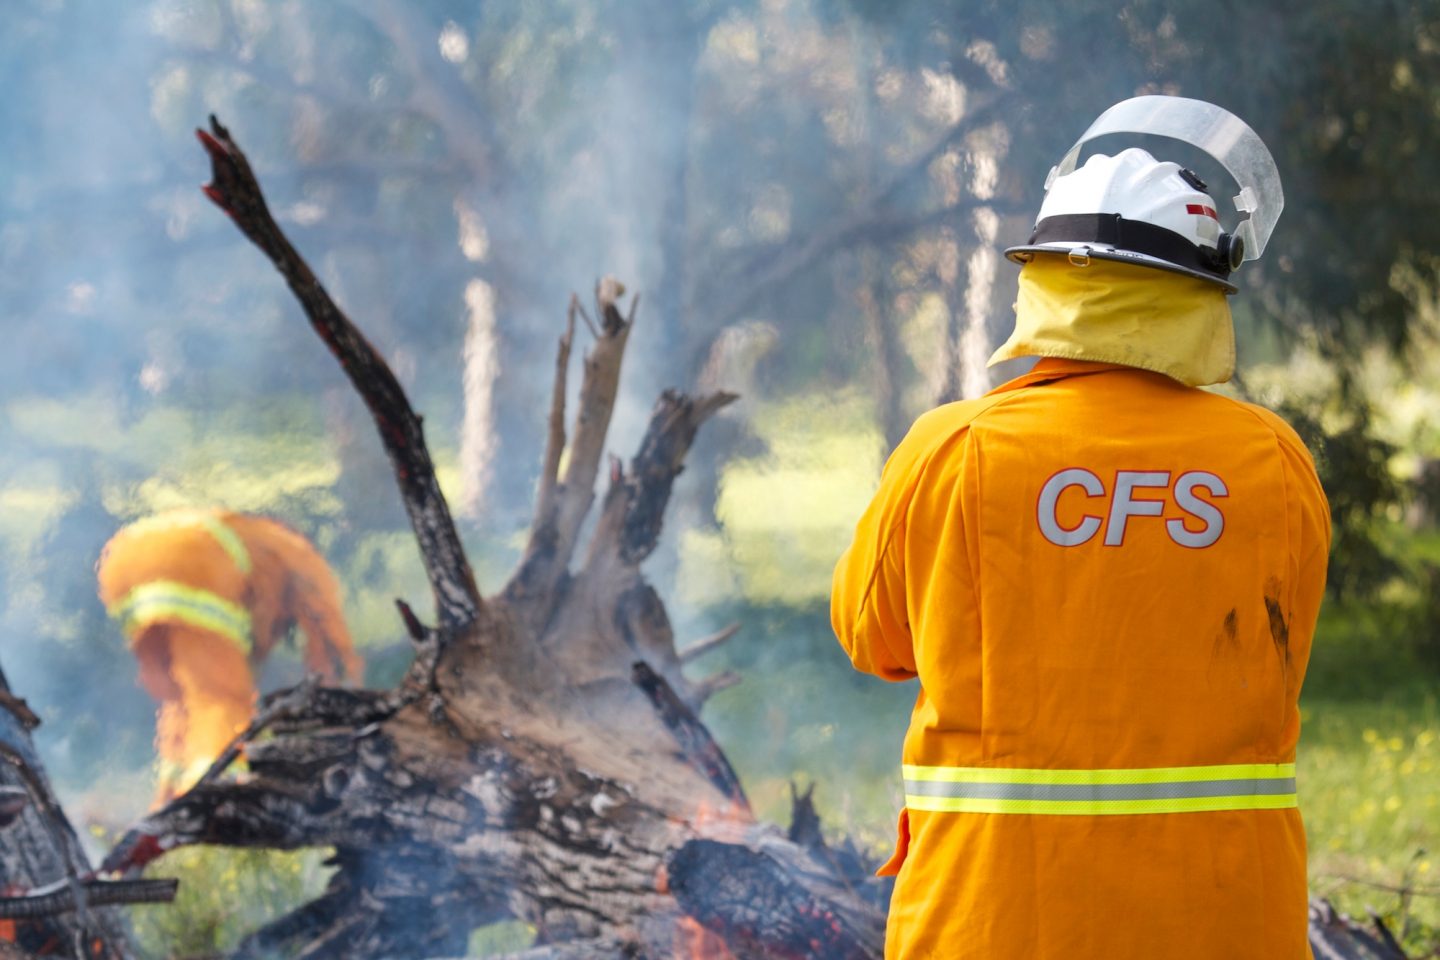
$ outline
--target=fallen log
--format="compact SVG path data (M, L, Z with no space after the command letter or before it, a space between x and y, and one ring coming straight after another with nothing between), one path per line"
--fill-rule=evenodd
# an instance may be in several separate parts
M636 322L636 304L613 279L597 285L593 319L573 300L557 350L552 408L528 543L514 575L493 595L479 591L437 482L420 421L382 357L335 304L271 216L247 159L214 118L199 135L215 171L206 193L277 267L318 335L333 352L374 419L413 527L436 607L432 626L401 603L401 622L416 652L410 671L393 691L343 691L307 685L263 701L255 722L196 787L135 825L105 859L104 871L132 876L169 850L195 843L274 848L333 847L336 872L324 895L250 935L234 955L298 954L311 958L459 956L473 928L515 917L539 931L531 957L795 956L792 926L775 923L775 945L712 901L700 921L686 914L687 895L701 887L687 875L681 896L664 881L673 854L737 825L756 829L767 894L794 886L793 904L823 916L849 910L873 953L883 921L794 842L759 827L730 764L697 715L703 697L719 685L685 677L664 603L640 570L658 541L672 486L701 425L735 396L663 392L633 458L602 469L625 349ZM592 335L568 432L564 405L577 313ZM224 766L243 751L250 767L244 779L225 779ZM596 502L603 471L609 484Z

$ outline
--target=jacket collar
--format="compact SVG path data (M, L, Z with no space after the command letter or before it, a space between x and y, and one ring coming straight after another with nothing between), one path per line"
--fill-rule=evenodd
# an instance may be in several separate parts
M991 390L991 394L1002 393L1074 377L1123 370L1142 372L1135 368L1113 363L1050 357L1042 357L1029 372L1013 379Z

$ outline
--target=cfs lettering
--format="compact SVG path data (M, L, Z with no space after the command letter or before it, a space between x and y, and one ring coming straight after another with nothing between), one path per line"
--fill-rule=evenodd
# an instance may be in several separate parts
M1037 521L1042 534L1051 543L1064 547L1077 546L1091 541L1104 525L1103 543L1107 546L1123 546L1128 522L1133 517L1156 517L1164 515L1167 499L1138 497L1136 491L1150 489L1165 489L1175 504L1186 516L1165 521L1165 528L1171 540L1183 547L1199 549L1214 545L1224 531L1224 515L1215 504L1197 494L1198 490L1206 491L1212 499L1229 496L1228 487L1217 474L1204 471L1190 471L1180 474L1172 486L1170 471L1117 471L1108 509L1105 516L1087 513L1072 527L1063 526L1057 516L1058 503L1070 488L1079 488L1088 499L1106 497L1107 491L1100 477L1088 469L1075 467L1061 470L1050 477L1042 487L1037 504Z

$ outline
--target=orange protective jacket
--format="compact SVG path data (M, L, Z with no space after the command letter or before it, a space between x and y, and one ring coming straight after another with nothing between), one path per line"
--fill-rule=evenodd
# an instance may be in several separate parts
M355 653L341 607L339 585L323 557L304 537L275 519L221 510L178 510L137 521L120 531L106 544L97 567L100 597L134 645L148 627L169 625L190 630L204 630L232 644L255 665L264 660L292 626L298 625L306 634L305 661L308 669L329 681L361 682L364 663Z
M1323 588L1330 533L1327 505L1308 454L1292 429L1272 413L1140 369L1080 360L1045 359L1034 370L978 399L945 405L921 417L888 461L879 488L835 574L831 618L856 668L894 681L919 677L920 690L902 753L906 800L896 855L881 872L898 873L887 936L887 958L1165 958L1287 960L1308 957L1305 840L1293 777L1300 692Z

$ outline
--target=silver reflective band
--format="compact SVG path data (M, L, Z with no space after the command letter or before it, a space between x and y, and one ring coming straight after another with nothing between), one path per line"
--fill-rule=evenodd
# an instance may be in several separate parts
M1298 805L1294 764L1247 764L1197 767L1077 770L929 767L905 766L906 807L921 811L1034 814L1144 814L1290 808Z

